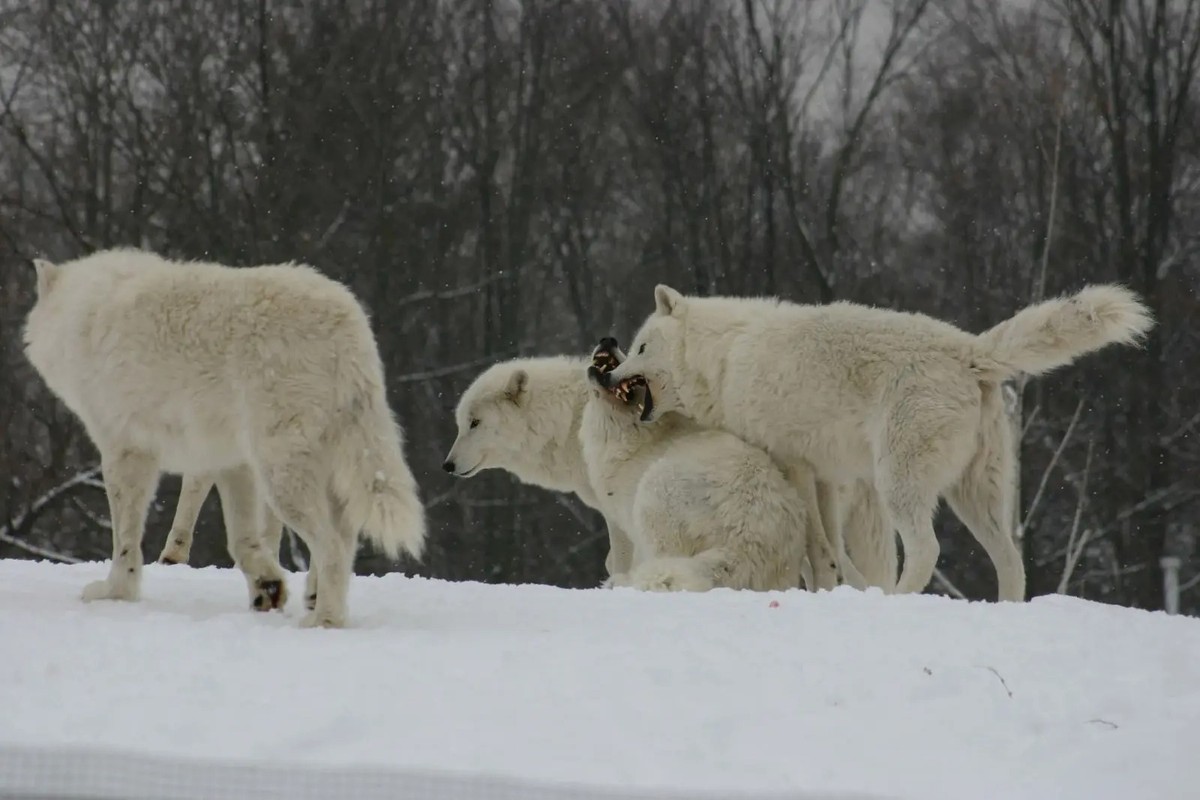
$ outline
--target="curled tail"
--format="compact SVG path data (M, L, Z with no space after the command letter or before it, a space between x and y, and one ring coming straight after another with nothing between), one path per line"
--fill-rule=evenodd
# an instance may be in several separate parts
M366 392L342 428L337 442L332 484L333 493L343 505L343 514L353 528L359 530L387 556L394 559L404 550L418 560L422 555L426 533L425 511L419 497L416 482L403 454L403 434L386 403L382 390Z
M1093 285L1071 296L1052 299L1024 308L1012 317L978 336L972 354L975 368L987 379L1001 381L1022 372L1032 375L1038 375L1069 364L1076 358L1111 344L1137 344L1154 324L1150 311L1132 291L1117 285Z

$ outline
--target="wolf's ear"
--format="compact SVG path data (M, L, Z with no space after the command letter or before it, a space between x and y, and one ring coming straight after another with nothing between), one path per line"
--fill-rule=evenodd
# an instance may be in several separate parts
M528 384L528 375L526 371L522 369L516 369L510 377L505 389L505 396L512 402L519 405L523 398L527 394Z
M655 305L655 313L660 316L667 316L676 315L682 310L684 303L684 296L679 292L664 284L660 284L655 287L654 293Z
M40 298L46 296L53 287L58 278L59 272L58 266L47 260L35 258L32 261L37 277L37 293Z

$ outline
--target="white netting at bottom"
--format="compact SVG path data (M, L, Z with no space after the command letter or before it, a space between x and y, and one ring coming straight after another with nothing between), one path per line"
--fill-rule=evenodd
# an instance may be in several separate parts
M53 751L6 747L0 750L0 800L235 800L242 797L257 800L313 800L336 797L351 800L605 800L782 800L873 800L864 796L805 792L753 793L708 792L637 789L601 789L569 784L549 784L504 777L392 771L360 767L302 767L291 764L266 765L187 760L127 753L77 749Z

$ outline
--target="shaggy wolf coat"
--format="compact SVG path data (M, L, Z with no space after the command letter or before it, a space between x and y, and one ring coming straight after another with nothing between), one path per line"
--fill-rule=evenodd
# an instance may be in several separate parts
M1021 372L1037 376L1112 343L1132 344L1154 324L1148 311L1133 293L1119 286L1093 285L1074 295L1033 305L978 336L928 316L843 303L810 307L767 298L687 297L663 284L655 288L655 309L638 332L626 361L605 377L611 384L644 375L652 400L644 415L646 422L676 410L706 425L727 429L750 443L767 448L781 464L812 466L823 489L818 516L829 525L831 487L865 478L872 483L904 546L904 564L897 591L920 592L931 578L940 551L931 519L942 496L988 553L996 569L1001 600L1024 600L1025 572L1010 530L1013 445L1002 411L1001 382Z
M113 524L113 560L109 577L84 588L84 600L139 598L142 563L141 545L147 508L161 471L215 474L237 559L268 607L283 603L277 559L266 555L262 538L268 521L263 504L307 542L321 592L302 625L334 627L345 625L347 592L360 531L392 558L404 550L419 558L425 537L425 515L402 451L403 436L386 403L382 366L365 312L347 288L306 266L279 265L237 269L209 263L176 263L140 250L111 250L59 265L37 260L37 301L25 325L26 355L53 392L79 417L100 453Z

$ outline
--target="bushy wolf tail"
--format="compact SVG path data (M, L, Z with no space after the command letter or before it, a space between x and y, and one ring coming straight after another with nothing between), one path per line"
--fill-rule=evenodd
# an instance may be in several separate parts
M1039 375L1071 363L1075 358L1100 349L1109 344L1137 344L1154 324L1150 311L1132 291L1117 285L1093 285L1085 288L1073 296L1056 298L1030 306L978 336L973 354L974 365L986 379L1001 381L1022 372L1032 375Z
M344 519L389 557L395 559L403 550L419 560L422 554L427 531L424 508L419 498L416 482L403 454L403 435L388 406L381 387L371 387L359 395L343 425L334 450L332 489L335 496L342 504Z

